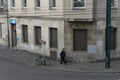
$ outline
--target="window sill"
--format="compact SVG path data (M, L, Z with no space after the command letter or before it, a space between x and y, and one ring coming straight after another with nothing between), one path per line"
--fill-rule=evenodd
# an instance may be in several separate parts
M50 48L50 51L58 51L58 48Z
M35 7L35 10L40 10L40 7Z
M23 10L27 10L27 7L22 7Z
M117 9L118 7L117 6L113 6L113 7L110 8L112 9Z
M56 7L51 7L50 10L56 10Z
M42 47L42 45L38 44L34 44L35 46Z
M73 53L87 53L87 51L74 51L73 49Z
M3 6L0 6L0 8L3 8Z
M11 10L15 10L15 7L11 7Z
M86 8L84 7L73 7L73 10L84 10Z

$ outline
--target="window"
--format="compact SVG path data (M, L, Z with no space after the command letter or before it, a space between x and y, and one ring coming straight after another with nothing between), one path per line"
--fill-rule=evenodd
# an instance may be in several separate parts
M56 7L56 0L52 0L52 7Z
M115 6L114 0L111 0L111 7Z
M50 48L57 48L58 46L57 33L57 28L50 28Z
M22 7L27 7L27 0L22 0Z
M56 0L49 0L50 9L55 9L56 7Z
M73 0L73 4L74 2L73 7L76 8L80 8L85 7L85 0Z
M11 0L11 7L15 7L15 0Z
M87 51L87 30L85 29L74 29L73 32L73 50L76 51Z
M111 7L113 8L117 8L118 6L118 0L111 0Z
M0 38L2 38L2 24L0 22Z
M28 26L26 25L22 25L22 32L23 38L23 42L28 42Z
M35 0L35 7L40 7L40 0Z
M3 8L3 0L0 0L0 8Z
M41 33L41 27L39 26L35 26L34 30L35 28L35 43L36 45L40 45Z

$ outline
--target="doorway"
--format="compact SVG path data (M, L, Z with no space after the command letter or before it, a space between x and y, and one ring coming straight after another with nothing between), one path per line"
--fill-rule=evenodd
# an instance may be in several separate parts
M12 47L13 47L17 45L16 34L16 24L11 24L11 33L12 43Z
M116 48L116 36L117 28L113 28L111 31L110 40L110 48L111 50L115 50Z

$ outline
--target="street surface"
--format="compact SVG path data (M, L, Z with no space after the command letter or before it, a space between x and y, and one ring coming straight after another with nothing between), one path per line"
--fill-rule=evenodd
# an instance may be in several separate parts
M51 70L47 70L40 68L34 67L21 63L16 62L11 60L5 59L0 58L0 80L120 80L120 73L102 73L96 72L98 73L92 73L88 72L90 73L84 72L85 73L75 72L71 72L59 71Z

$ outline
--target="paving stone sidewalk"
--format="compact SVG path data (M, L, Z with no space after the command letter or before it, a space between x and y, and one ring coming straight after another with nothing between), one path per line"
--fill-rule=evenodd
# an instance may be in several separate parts
M118 61L111 61L111 67L110 69L106 69L105 66L105 62L101 62L97 63L98 62L94 63L68 63L67 65L63 64L62 63L61 65L59 60L51 60L50 58L50 61L51 65L49 66L39 66L36 64L36 60L38 57L38 55L33 55L35 54L26 51L16 50L11 49L3 47L0 47L0 57L5 58L12 60L13 60L23 63L33 66L42 68L55 70L70 71L85 72L120 72L120 63L119 59Z

